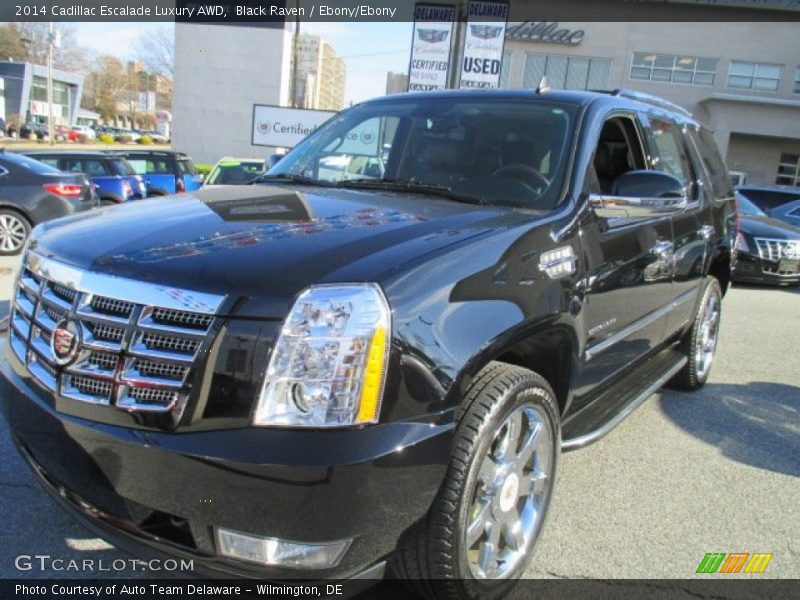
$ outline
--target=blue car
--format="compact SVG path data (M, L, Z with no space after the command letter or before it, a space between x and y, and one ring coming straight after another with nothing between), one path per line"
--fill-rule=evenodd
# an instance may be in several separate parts
M135 172L122 154L97 151L32 151L25 154L57 169L66 172L77 172L86 174L96 187L96 192L100 199L102 204L108 205L146 198L148 194L145 180Z
M160 196L177 193L194 191L200 188L203 182L203 178L197 171L190 157L183 153L171 151L128 150L122 153L136 172L143 177L147 184L149 196Z

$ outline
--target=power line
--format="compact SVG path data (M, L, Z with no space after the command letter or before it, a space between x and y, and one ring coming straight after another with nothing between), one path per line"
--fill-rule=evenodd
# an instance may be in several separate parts
M382 55L404 53L409 52L408 48L403 49L387 51L371 53L363 54L352 55L339 57L343 59L357 58L368 57Z

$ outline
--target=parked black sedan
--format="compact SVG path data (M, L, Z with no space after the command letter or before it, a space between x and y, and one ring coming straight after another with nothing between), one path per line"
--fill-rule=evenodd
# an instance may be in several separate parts
M736 244L738 258L733 276L734 281L791 285L800 284L800 229L780 220L769 216L757 206L737 191L736 196L739 212L739 231Z
M64 173L29 157L0 150L0 255L14 255L21 251L32 227L42 222L83 211L99 205L99 200L90 181L82 173Z

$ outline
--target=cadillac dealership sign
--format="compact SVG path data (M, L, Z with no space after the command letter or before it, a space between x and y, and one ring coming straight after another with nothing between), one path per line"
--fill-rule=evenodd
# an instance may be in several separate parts
M468 17L464 40L460 79L460 88L497 88L499 85L509 5L507 1L502 2L470 1L468 5Z
M533 42L552 43L574 46L580 45L583 40L585 35L585 31L580 29L572 30L565 28L561 28L558 22L548 22L527 22L521 23L508 27L506 37L510 39Z
M415 6L415 16L410 67L409 68L408 91L442 90L448 88L448 76L452 41L453 25L455 18L455 6L450 6L419 3Z

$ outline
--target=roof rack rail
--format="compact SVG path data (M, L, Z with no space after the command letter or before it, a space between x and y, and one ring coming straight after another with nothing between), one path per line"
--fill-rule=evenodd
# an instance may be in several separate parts
M657 96L640 92L626 88L620 88L613 90L612 95L635 100L645 103L675 111L690 117L694 116L687 109L675 103Z

